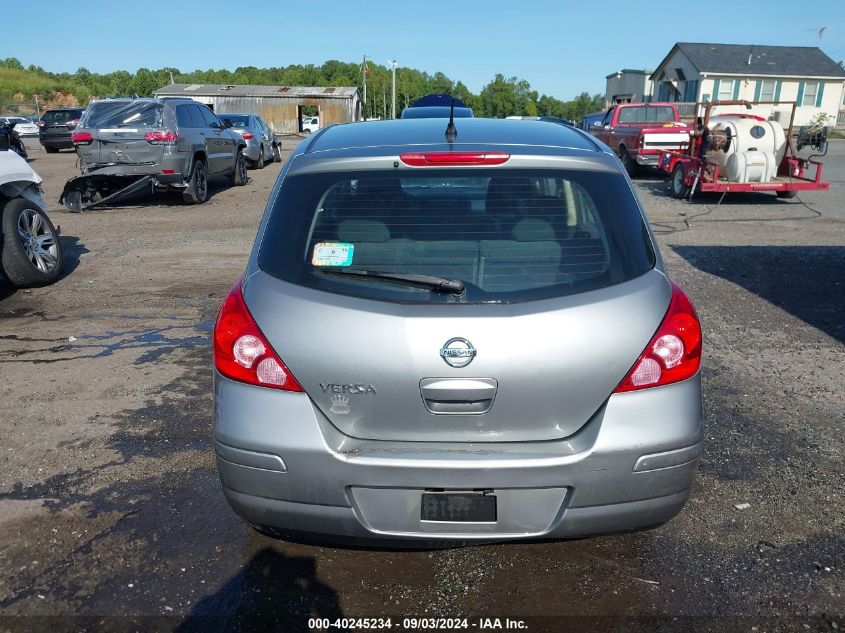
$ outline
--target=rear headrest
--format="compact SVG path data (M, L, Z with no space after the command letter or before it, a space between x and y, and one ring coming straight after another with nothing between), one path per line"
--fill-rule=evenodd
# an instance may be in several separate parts
M521 206L525 200L533 198L536 194L536 188L530 178L525 177L494 177L489 180L486 195L486 203L489 208L512 208Z
M341 222L338 227L337 232L337 236L340 241L349 242L387 242L390 238L390 232L387 226L382 222L371 220L348 219Z
M520 242L535 241L555 241L555 233L553 228L550 223L544 220L535 218L525 218L516 223L512 230L512 234L515 240Z

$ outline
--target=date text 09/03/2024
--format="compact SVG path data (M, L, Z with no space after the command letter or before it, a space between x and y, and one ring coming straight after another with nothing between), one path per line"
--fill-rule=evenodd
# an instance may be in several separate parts
M354 629L365 630L399 629L404 630L448 630L452 629L503 630L523 630L528 629L525 621L519 619L482 617L474 621L467 618L405 617L398 621L391 618L309 618L308 623L309 630L329 630L333 629L346 630Z

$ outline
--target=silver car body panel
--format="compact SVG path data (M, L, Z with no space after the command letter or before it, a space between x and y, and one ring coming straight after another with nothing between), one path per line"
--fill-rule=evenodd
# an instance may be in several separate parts
M590 418L629 371L658 326L668 306L672 289L663 274L653 271L630 282L572 296L508 305L404 305L333 294L286 283L260 271L244 285L244 299L263 332L295 377L335 426L352 437L388 440L423 441L529 441L558 439L575 433ZM419 381L433 378L492 379L499 381L493 406L485 415L434 415L425 407ZM446 341L457 336L470 339L478 355L467 367L455 368L446 364L438 352ZM347 393L342 386L373 385L374 393ZM347 405L340 415L330 411L339 393ZM341 385L340 389L324 389L325 385Z

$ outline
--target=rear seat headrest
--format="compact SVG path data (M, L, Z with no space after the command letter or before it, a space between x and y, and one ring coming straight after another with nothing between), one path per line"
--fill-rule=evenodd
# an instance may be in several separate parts
M515 240L520 242L533 241L555 241L556 238L554 230L550 223L544 220L536 218L525 218L516 223L511 232Z
M373 220L353 219L348 219L341 222L338 227L337 232L337 236L340 241L349 242L386 242L390 240L390 232L387 226L382 222Z

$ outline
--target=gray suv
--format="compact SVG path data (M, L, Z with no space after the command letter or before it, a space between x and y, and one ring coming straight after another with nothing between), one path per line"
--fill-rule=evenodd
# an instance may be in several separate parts
M231 130L206 106L189 99L105 99L90 103L72 137L81 161L81 176L67 182L61 201L72 210L77 211L115 200L143 189L180 191L185 203L198 204L209 198L208 179L215 176L228 176L234 185L244 185L248 180L243 152L247 145L241 135Z
M302 142L282 169L263 216L245 274L225 299L214 330L214 444L223 490L232 508L260 530L282 535L307 533L367 540L432 542L580 536L658 525L679 512L687 500L702 451L701 326L689 299L667 276L653 236L628 176L613 153L581 130L542 121L455 119L457 142L447 142L444 118L331 125Z

